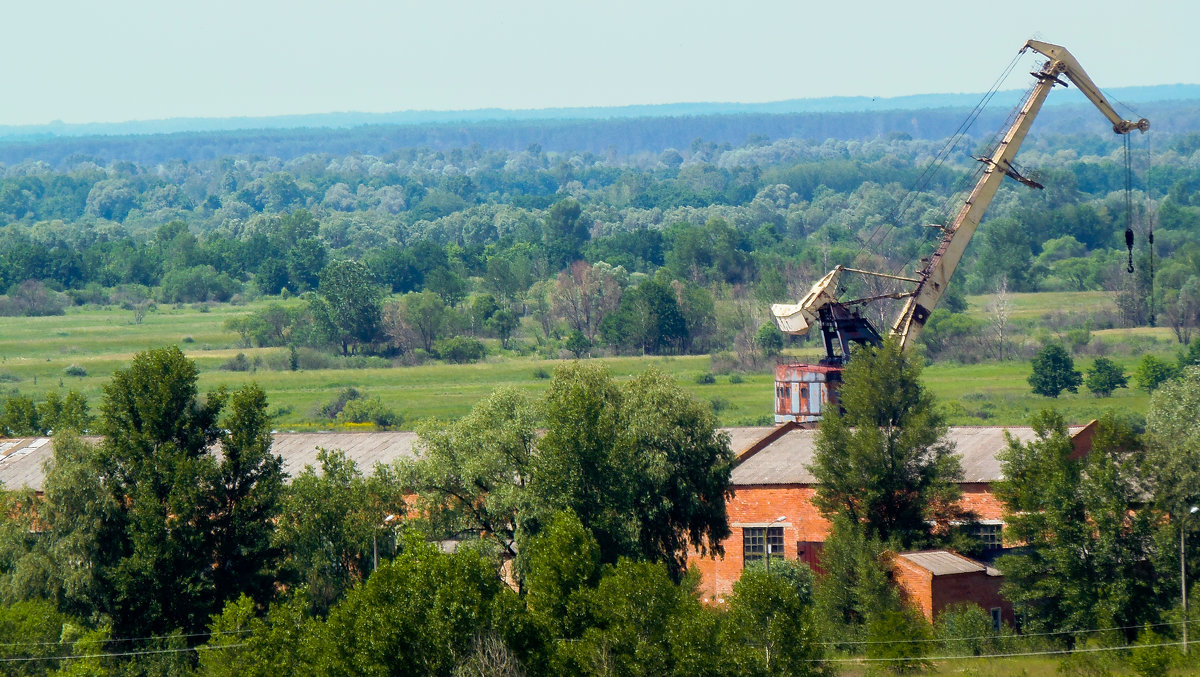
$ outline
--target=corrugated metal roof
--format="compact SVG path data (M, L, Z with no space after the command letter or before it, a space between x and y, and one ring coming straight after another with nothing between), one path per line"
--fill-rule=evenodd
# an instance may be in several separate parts
M44 460L52 456L52 446L50 438L37 437L0 440L0 479L5 489L16 489L27 487L41 491L42 485Z
M284 459L284 469L290 477L296 475L307 465L317 466L317 449L343 450L364 474L369 474L377 463L390 463L399 458L414 456L418 437L413 431L387 432L343 432L275 433L272 450ZM732 483L736 486L775 484L812 484L816 481L807 468L812 462L816 430L797 429L788 431L737 466L732 472ZM950 429L946 438L956 446L964 471L964 482L991 482L1001 479L1000 464L995 455L1006 446L1004 431L1008 431L1023 443L1034 438L1033 429L1026 427L958 427ZM8 490L25 487L41 491L43 483L43 463L52 456L52 440L42 438L0 439L0 481ZM776 427L721 428L730 436L730 447L736 454L775 431ZM1075 427L1070 429L1073 435L1082 428Z
M740 452L761 439L775 429L775 426L757 426L753 427L721 428L721 431L730 435L730 448L735 454Z
M982 572L987 572L987 567L983 564L957 554L944 550L934 550L916 552L900 553L896 555L928 571L935 576Z
M398 431L392 432L314 433L275 433L271 451L282 457L284 470L291 478L301 472L307 464L318 468L317 449L342 450L355 462L362 473L370 474L377 463L386 464L403 457L411 457L415 454L414 447L418 438L415 432ZM43 466L53 455L51 438L0 439L0 481L6 489L29 488L38 491L42 491L44 478ZM87 438L94 443L100 438Z
M787 484L815 484L816 480L808 468L812 464L817 431L813 429L796 429L788 432L753 455L735 468L732 474L732 483L736 486ZM1005 430L1022 443L1033 440L1036 435L1031 427L951 427L945 439L953 444L963 469L963 483L987 483L1003 479L998 454L1007 446ZM1069 432L1073 435L1084 428L1072 427Z
M376 464L387 464L401 458L409 458L415 455L414 448L418 439L417 433L408 431L389 431L385 432L321 433L278 433L274 435L272 451L283 458L285 471L291 478L301 472L306 465L319 466L317 459L318 449L341 450L357 464L359 470L364 474L370 474Z

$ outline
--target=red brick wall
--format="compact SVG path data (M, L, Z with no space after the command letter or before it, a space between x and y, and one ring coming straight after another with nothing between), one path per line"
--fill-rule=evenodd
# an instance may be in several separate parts
M724 558L701 557L693 553L688 563L701 572L701 588L705 599L719 600L729 593L744 568L742 548L742 524L763 525L781 516L787 518L780 525L784 531L784 558L798 559L797 542L824 543L832 525L822 517L812 502L816 488L810 485L757 485L736 488L735 493L726 503L727 516L731 527L731 536L723 542ZM984 483L961 484L963 495L961 504L976 513L980 520L1000 520L1003 515L1003 505L991 494L990 485Z
M1014 623L1014 615L1011 603L1001 597L999 590L1004 577L987 575L985 571L937 576L933 576L929 571L902 557L894 557L893 562L893 578L904 601L919 610L931 622L949 605L963 602L975 604L990 612L992 608L1000 608L1003 620L1010 625Z
M902 557L893 557L893 580L897 585L901 596L904 601L916 608L928 619L932 619L935 611L932 589L933 577L929 571Z
M994 495L991 490L990 484L984 483L965 483L960 485L962 496L959 505L976 513L977 519L984 520L1001 520L1003 516L1003 505Z
M823 542L829 533L830 523L821 516L812 501L815 491L811 486L791 485L765 485L749 487L739 487L726 504L727 515L731 530L731 536L723 542L724 558L700 557L694 554L690 559L690 565L699 569L702 577L701 587L704 598L720 602L739 578L744 567L742 525L765 525L783 515L784 521L775 525L783 528L784 558L797 559L797 542Z
M974 603L989 611L993 608L1000 608L1002 619L1010 625L1014 623L1014 613L1011 604L1001 596L999 590L1004 577L998 576L990 576L983 572L975 572L934 577L931 590L932 604L932 615L926 614L927 618L931 619L951 604L963 602Z

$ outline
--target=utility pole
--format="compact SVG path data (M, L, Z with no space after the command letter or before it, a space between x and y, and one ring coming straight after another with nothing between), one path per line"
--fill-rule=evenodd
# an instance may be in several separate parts
M1182 651L1184 655L1188 656L1188 629L1189 621L1187 591L1186 562L1185 554L1186 550L1186 521L1189 516L1200 510L1199 506L1193 506L1180 517L1180 555L1181 577L1181 596L1183 621L1182 626Z
M771 525L777 524L786 520L786 516L779 516L769 524L765 531L764 536L765 556L766 572L769 577L769 571L771 555L770 530ZM770 640L768 636L764 641L766 671L770 673Z

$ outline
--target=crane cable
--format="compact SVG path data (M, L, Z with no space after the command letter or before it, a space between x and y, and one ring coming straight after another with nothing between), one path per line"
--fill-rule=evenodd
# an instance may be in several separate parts
M874 249L876 245L875 241L880 232L884 233L877 244L882 246L895 228L894 222L916 199L916 195L928 185L986 108L1017 64L1025 51L1021 50L1014 57L938 152L904 195L895 205L884 220L874 228L869 236L860 246L854 257L856 260L866 249Z
M1124 235L1128 254L1127 270L1130 274L1134 273L1133 253L1134 237L1134 232L1132 228L1132 202L1131 197L1132 181L1131 156L1129 134L1123 134L1125 181L1125 217L1126 227Z

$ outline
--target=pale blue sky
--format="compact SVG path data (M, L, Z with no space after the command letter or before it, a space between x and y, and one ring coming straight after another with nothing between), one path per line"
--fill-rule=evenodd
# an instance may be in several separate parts
M110 122L181 117L255 116L309 113L627 105L710 101L757 102L832 96L887 96L986 90L1026 39L1033 36L1068 47L1102 88L1200 82L1200 3L1183 0L1146 1L1128 0L1019 2L860 0L608 2L442 0L437 2L179 1L167 0L87 2L5 0L0 10L4 95L0 100L0 124ZM1019 73L1008 88L1024 87L1028 78Z

